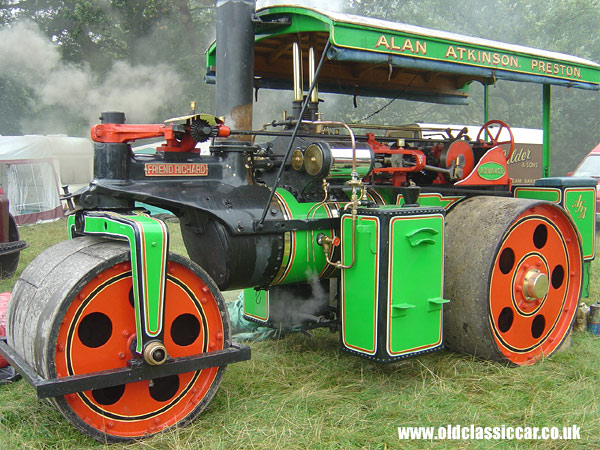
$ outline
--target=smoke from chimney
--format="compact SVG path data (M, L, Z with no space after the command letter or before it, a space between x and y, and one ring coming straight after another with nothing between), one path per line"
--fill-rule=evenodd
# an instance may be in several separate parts
M71 127L65 123L66 118L52 115L48 117L36 117L34 113L54 107L63 107L73 117L87 121L87 126L97 122L99 113L106 110L116 110L126 112L128 123L156 121L159 109L181 94L181 78L172 68L165 64L145 65L132 65L123 61L116 61L104 76L100 77L87 66L75 66L62 60L58 46L50 41L33 22L21 22L15 25L0 30L0 76L10 79L21 84L34 94L31 109L34 114L22 124L22 132L39 134L66 133ZM84 129L80 133L87 136L90 128Z

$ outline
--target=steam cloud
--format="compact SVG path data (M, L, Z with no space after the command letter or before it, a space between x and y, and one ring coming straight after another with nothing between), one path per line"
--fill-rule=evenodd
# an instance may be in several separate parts
M78 67L62 62L58 46L49 41L33 22L21 22L12 27L0 30L0 76L16 81L31 89L37 98L37 102L33 107L34 112L48 106L61 106L66 108L75 116L84 118L91 124L96 123L100 112L110 110L125 111L129 123L153 121L159 108L180 94L182 85L180 77L174 70L165 64L148 65L132 65L122 61L115 62L106 76L101 79L87 67ZM51 133L64 132L64 128L57 123L60 119L52 116L49 120L30 120L23 124L23 131L31 133Z

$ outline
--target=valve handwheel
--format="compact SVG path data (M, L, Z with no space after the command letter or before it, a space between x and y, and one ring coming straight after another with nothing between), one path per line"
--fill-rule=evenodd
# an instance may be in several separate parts
M479 131L479 132L475 141L484 143L484 141L480 138L485 130L489 138L494 146L508 144L510 144L510 147L506 155L506 159L509 160L514 150L514 137L512 132L509 126L505 122L498 120L490 120L483 125ZM510 137L510 140L499 141L500 137L504 129L506 129ZM490 127L494 125L498 125L499 127L496 133L496 129L491 130Z

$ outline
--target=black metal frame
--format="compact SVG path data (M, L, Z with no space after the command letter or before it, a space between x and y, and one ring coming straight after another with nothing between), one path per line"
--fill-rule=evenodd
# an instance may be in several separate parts
M85 374L52 379L44 379L7 344L6 339L2 338L0 342L0 353L23 377L28 383L34 387L38 399L61 396L93 389L98 389L128 383L152 379L219 366L249 360L251 356L251 352L248 346L234 342L226 349L193 356L169 359L163 365L151 366L145 363L132 365L127 367Z
M266 220L261 223L257 220L254 221L254 228L256 233L278 233L290 231L327 229L338 228L340 223L339 217L337 218L305 219L275 220Z

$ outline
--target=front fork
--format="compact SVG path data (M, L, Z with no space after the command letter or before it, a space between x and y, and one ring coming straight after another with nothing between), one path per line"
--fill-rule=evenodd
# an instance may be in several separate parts
M135 313L136 333L135 352L151 365L159 365L165 362L168 356L163 340L165 295L169 244L168 228L163 221L140 211L121 213L110 211L83 211L68 217L69 238L85 235L89 235L128 241L130 247L131 261L132 289Z

